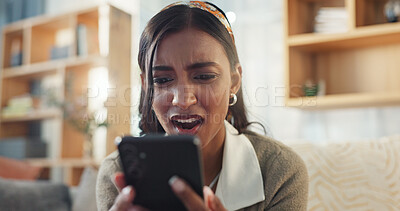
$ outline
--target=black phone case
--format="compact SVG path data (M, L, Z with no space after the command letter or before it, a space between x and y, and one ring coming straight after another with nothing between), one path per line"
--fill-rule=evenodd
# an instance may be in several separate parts
M133 137L129 136L123 137L118 147L125 176L126 183L133 186L137 192L133 203L147 208L151 210L176 210L174 211L186 210L180 200L176 197L168 183L169 179L173 176L176 175L185 180L202 199L203 197L203 178L201 160L201 155L199 147L200 143L195 137L183 135L175 136L148 135L143 137Z

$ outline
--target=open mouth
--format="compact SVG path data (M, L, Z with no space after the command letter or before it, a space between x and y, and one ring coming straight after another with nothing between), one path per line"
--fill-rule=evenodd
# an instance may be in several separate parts
M197 115L174 115L176 116L172 116L171 119L172 123L179 134L189 134L193 135L197 133L198 129L199 129L203 122L203 118L201 116Z

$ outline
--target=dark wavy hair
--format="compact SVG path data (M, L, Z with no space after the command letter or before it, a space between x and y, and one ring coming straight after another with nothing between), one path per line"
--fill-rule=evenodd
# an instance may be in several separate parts
M142 34L140 39L138 61L147 88L142 87L139 109L139 113L141 117L139 126L142 131L142 135L150 133L165 133L165 132L158 120L155 113L152 108L154 90L152 70L153 58L157 47L165 36L171 33L175 33L187 28L194 28L206 32L217 40L223 47L229 60L231 71L234 71L235 65L239 63L237 51L233 40L225 27L215 16L210 13L197 8L191 8L185 5L177 5L162 11L155 15L148 23ZM250 123L247 121L246 111L243 100L242 88L240 88L237 94L237 103L229 108L226 118L241 134L245 130ZM211 3L207 3L212 5L225 15L223 11Z

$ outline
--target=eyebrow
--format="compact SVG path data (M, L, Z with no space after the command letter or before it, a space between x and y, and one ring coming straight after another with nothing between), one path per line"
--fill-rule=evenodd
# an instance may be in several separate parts
M217 63L213 62L197 62L199 63L194 63L188 66L187 67L188 70L198 69L201 68L213 66L218 68L220 66ZM154 71L169 71L173 70L173 68L169 66L161 65L157 66L155 66L151 69Z
M200 63L195 63L188 66L187 69L191 70L194 69L198 69L200 68L213 66L214 67L219 67L219 65L217 63L213 62L198 62Z
M173 68L169 66L159 65L161 66L153 66L152 69L154 71L168 71L173 70Z

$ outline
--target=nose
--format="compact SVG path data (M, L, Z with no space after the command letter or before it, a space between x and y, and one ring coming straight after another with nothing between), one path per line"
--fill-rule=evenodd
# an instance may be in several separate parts
M176 106L184 110L188 109L191 105L193 105L197 103L197 98L195 94L195 89L193 86L187 85L183 85L178 87L174 90L174 97L173 95L172 105L175 106Z

